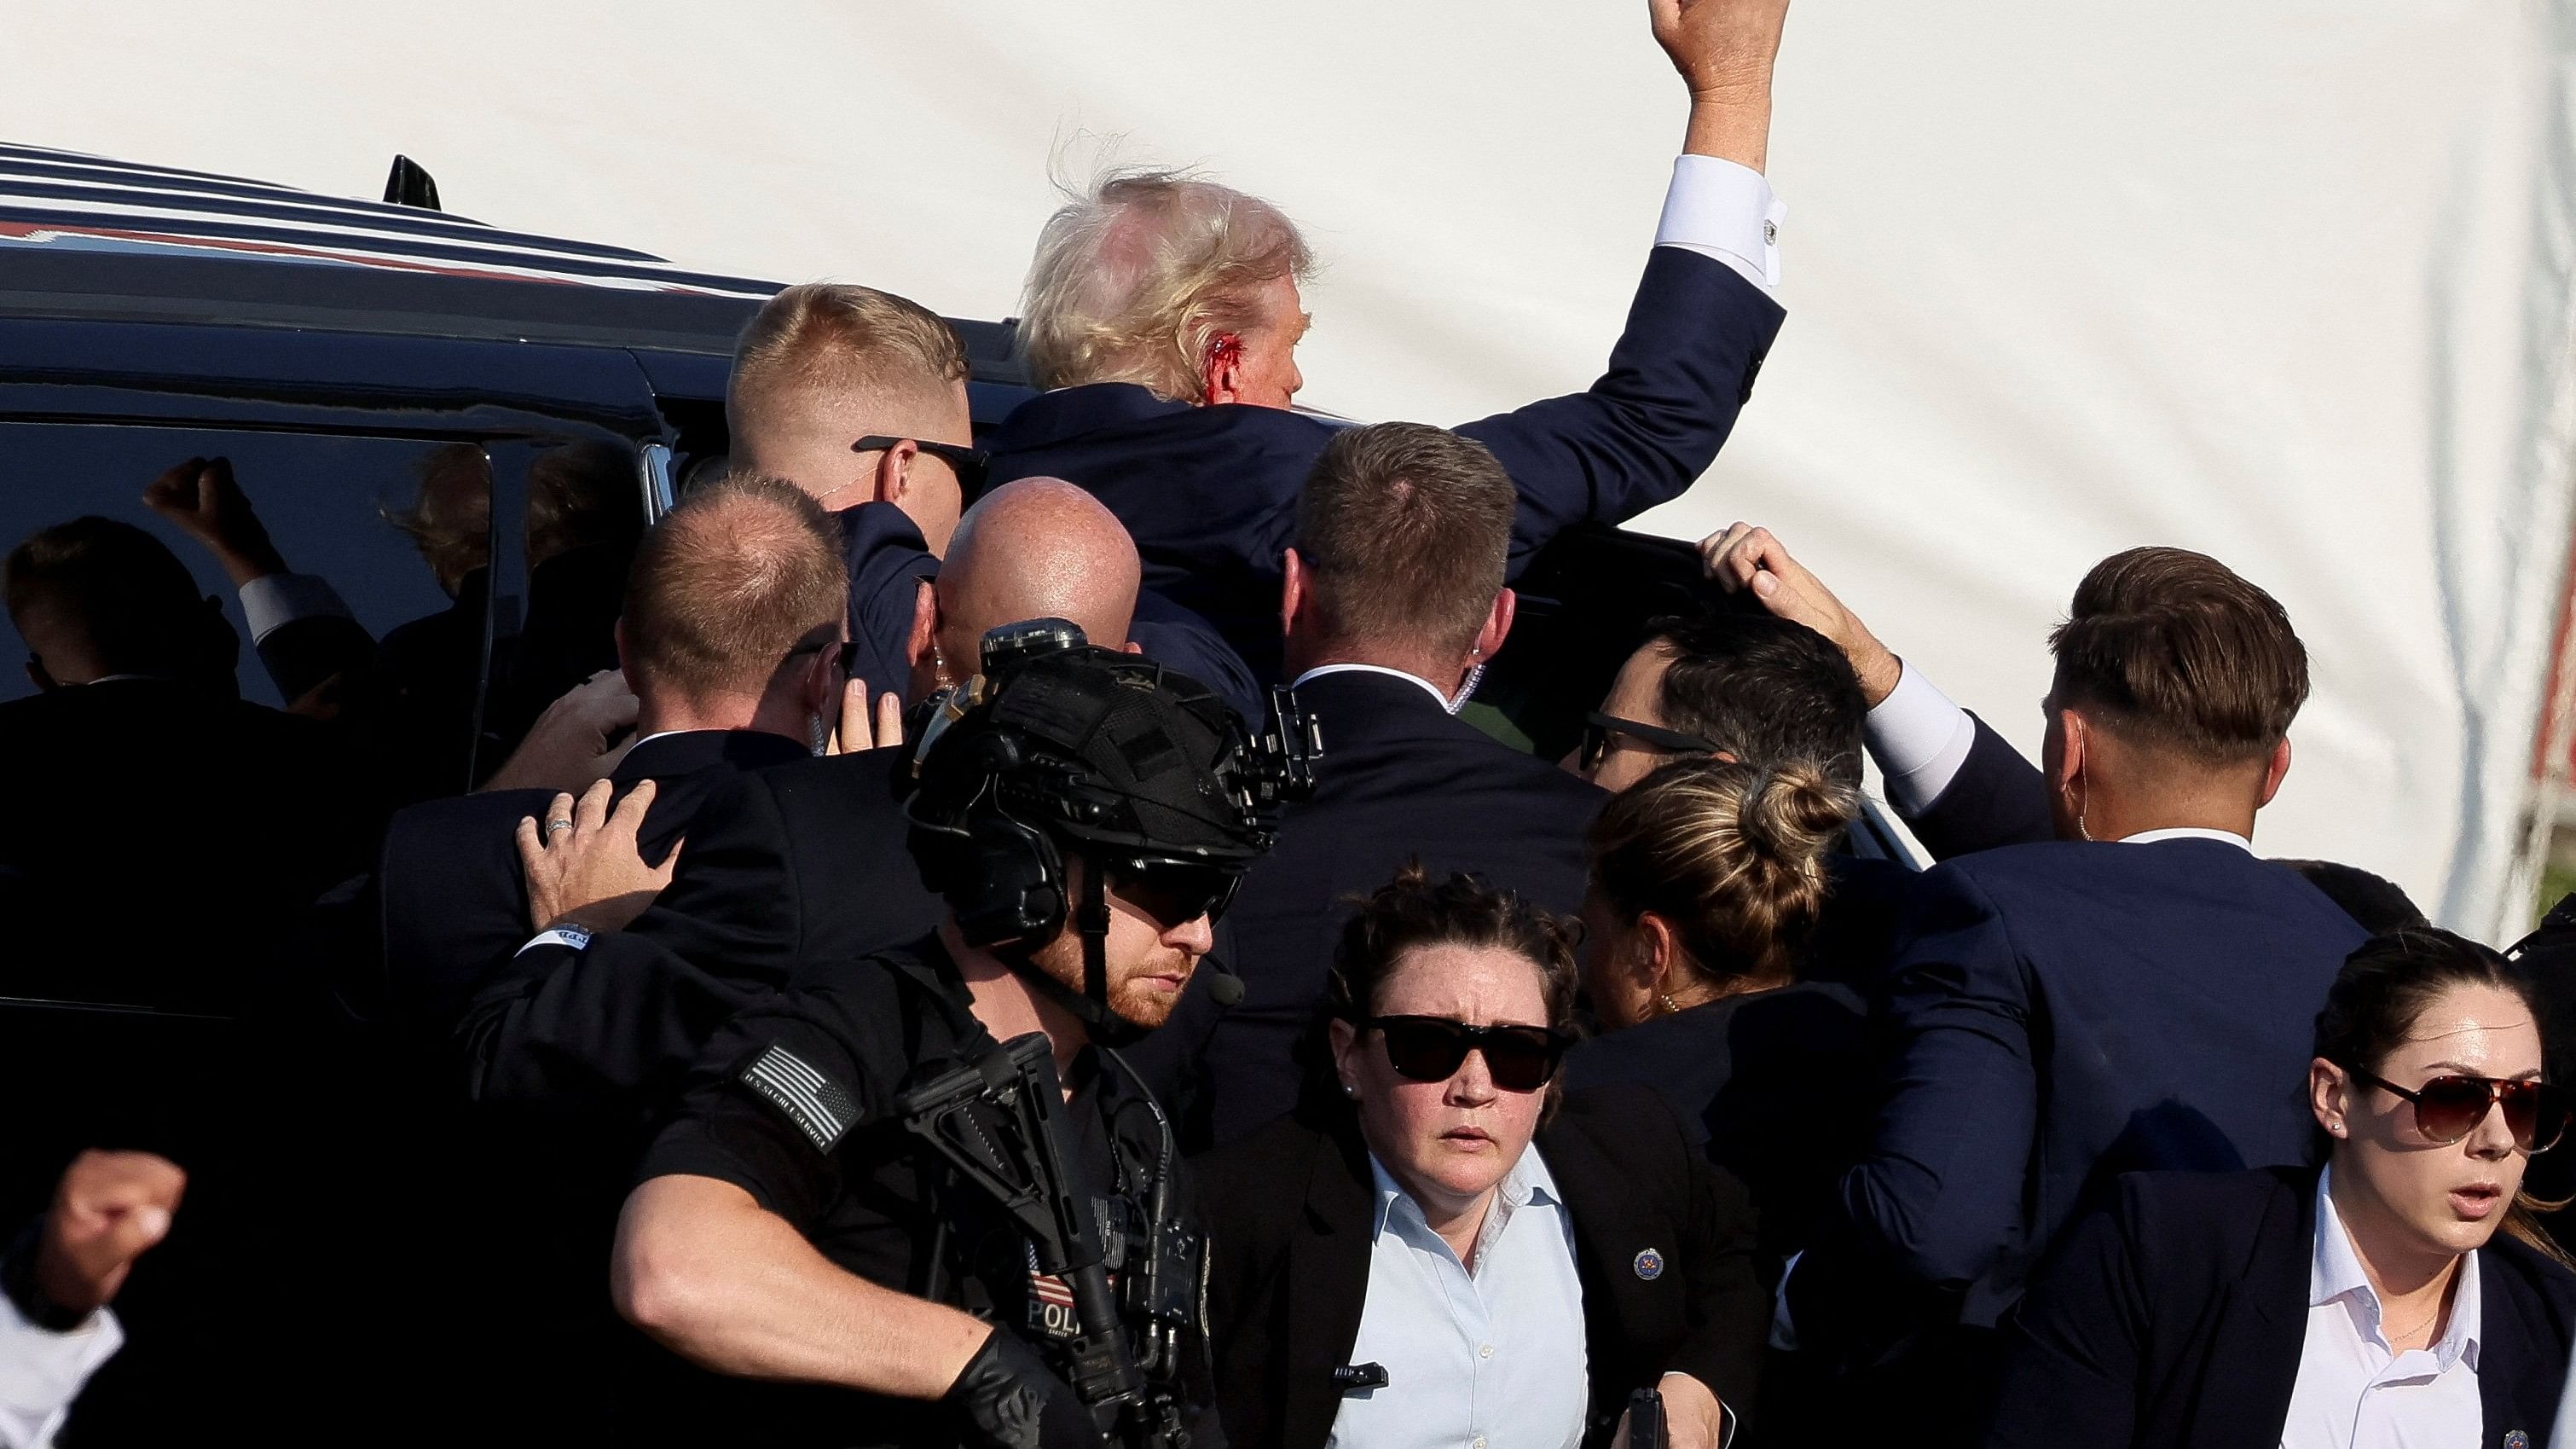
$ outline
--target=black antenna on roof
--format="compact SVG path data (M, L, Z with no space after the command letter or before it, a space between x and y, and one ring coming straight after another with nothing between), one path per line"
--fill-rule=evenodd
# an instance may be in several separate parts
M398 154L393 160L383 194L383 202L436 211L441 210L438 189L434 179L427 170L406 156Z

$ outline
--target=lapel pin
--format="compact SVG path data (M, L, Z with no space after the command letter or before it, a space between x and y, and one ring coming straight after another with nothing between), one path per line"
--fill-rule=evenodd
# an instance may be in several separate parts
M1664 1270L1665 1262L1662 1256L1656 1249L1650 1247L1638 1252L1633 1261L1633 1269L1640 1280L1651 1282L1659 1278Z
M2517 1429L2507 1432L2502 1441L2503 1449L2530 1449L2530 1438L2525 1431Z

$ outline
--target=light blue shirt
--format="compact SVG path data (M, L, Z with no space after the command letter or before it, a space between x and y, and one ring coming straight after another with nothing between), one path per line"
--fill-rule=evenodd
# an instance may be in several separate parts
M1588 1388L1582 1296L1570 1219L1539 1151L1531 1147L1500 1184L1477 1237L1471 1274L1372 1153L1370 1163L1378 1200L1365 1305L1350 1363L1382 1365L1387 1386L1344 1393L1327 1449L1574 1449L1582 1437Z

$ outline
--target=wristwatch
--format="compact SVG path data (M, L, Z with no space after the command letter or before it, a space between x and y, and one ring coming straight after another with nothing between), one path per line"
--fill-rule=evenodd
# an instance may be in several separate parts
M41 1243L41 1217L21 1231L0 1258L0 1288L21 1316L43 1331L64 1334L80 1327L92 1315L88 1311L71 1309L55 1303L44 1293L35 1270Z

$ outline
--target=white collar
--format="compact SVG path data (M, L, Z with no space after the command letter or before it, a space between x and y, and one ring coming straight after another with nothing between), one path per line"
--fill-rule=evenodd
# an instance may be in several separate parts
M2321 1171L2316 1191L2316 1225L2312 1253L2310 1305L2316 1307L2350 1297L2360 1309L2370 1333L2384 1350L2387 1346L2382 1320L2382 1307L2330 1196L2331 1168ZM2473 1373L2478 1367L2482 1306L2477 1252L2462 1254L2444 1335L2429 1347L2445 1371L2464 1358Z
M1427 692L1446 711L1454 712L1450 698L1431 682L1411 673L1387 667L1363 663L1335 663L1312 668L1297 677L1290 686L1292 690L1302 687L1311 680L1336 673L1361 672L1377 674L1408 681Z
M2228 831L2198 827L2174 827L2147 831L2120 838L2119 843L2151 843L2180 839L2207 839L2235 845L2252 855L2254 846L2247 837Z
M1534 1143L1525 1147L1520 1158L1497 1185L1495 1205L1488 1220L1508 1216L1512 1210L1529 1205L1534 1200L1558 1206L1562 1201L1553 1178ZM1383 1233L1389 1217L1401 1205L1418 1221L1426 1221L1419 1206L1391 1175L1372 1149L1367 1155L1378 1201L1375 1230ZM1480 1232L1480 1243L1489 1236Z

